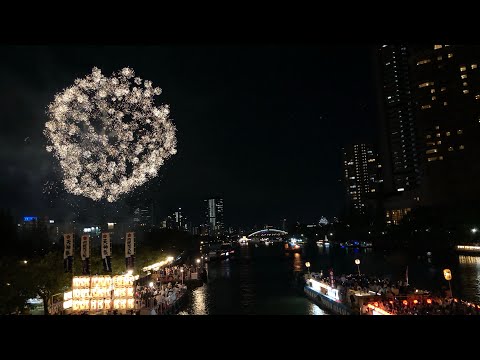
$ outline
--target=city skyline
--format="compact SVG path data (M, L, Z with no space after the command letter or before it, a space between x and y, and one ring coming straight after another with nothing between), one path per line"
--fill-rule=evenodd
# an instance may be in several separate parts
M202 201L213 193L224 197L227 208L225 223L232 226L277 223L285 218L289 221L317 221L321 216L336 217L343 209L341 178L341 146L355 141L375 143L376 106L372 65L372 47L368 46L223 46L95 47L4 47L2 59L2 82L5 129L1 136L2 149L0 163L6 174L1 180L1 207L12 209L15 215L74 213L80 208L102 209L103 204L66 194L59 185L58 172L54 173L53 158L46 151L42 131L46 117L45 111L54 94L64 88L76 78L83 77L96 65L107 76L125 66L133 66L138 76L150 79L164 90L158 102L170 104L172 122L177 126L178 153L166 162L158 176L133 193L123 197L115 204L117 210L124 213L128 198L155 199L160 205L160 212L165 215L180 206L194 223L202 223ZM37 59L34 67L26 67L26 59Z

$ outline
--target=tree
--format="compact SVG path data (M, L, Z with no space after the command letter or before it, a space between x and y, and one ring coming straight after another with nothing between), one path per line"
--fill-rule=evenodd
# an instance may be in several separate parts
M51 301L52 295L63 292L69 287L71 286L72 280L71 274L64 273L63 264L63 257L61 253L52 251L48 253L44 256L36 260L32 264L32 275L33 287L36 293L42 298L44 305L44 315L49 315L49 311L48 307Z
M32 280L30 272L28 268L28 263L26 264L20 259L13 257L3 257L0 261L0 272L1 276L0 291L0 314L5 314L20 313L25 307L27 299L34 297L35 293L32 288Z

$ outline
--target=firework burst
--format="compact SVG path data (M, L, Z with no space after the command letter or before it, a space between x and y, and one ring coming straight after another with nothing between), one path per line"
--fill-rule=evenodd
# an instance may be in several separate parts
M48 107L49 121L46 122L44 132L48 142L46 149L58 159L62 171L64 188L70 193L87 197L97 201L105 198L108 202L114 202L122 195L141 185L156 176L164 161L176 153L175 127L169 118L169 105L154 106L154 97L161 94L161 88L151 86L152 82L136 77L132 69L125 68L109 77L105 77L98 68L93 68L92 73L81 79L77 79L73 85L56 94L54 100Z

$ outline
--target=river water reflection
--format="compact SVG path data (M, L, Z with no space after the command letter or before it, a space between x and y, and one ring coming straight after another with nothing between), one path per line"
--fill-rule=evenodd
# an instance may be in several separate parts
M448 288L448 284L443 277L443 268L451 268L453 277L452 284L454 296L480 304L480 257L448 254L434 254L430 256L397 252L377 252L370 249L348 249L335 246L319 246L312 244L306 247L302 253L285 253L279 244L270 246L250 244L239 248L235 258L207 264L208 280L203 286L194 290L184 311L190 314L200 315L227 314L310 315L327 315L324 311L304 297L293 285L294 273L306 271L304 264L308 260L311 264L310 270L316 272L321 270L325 272L332 267L336 275L347 274L359 271L354 259L360 259L360 272L371 275L387 276L394 280L405 279L407 267L410 284L419 288L437 291Z

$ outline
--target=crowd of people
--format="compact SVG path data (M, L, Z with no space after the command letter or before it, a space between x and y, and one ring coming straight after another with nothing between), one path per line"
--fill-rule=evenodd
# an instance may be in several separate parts
M198 279L201 268L194 265L184 264L182 265L171 265L163 267L158 270L153 272L142 281L143 285L137 285L135 296L136 301L135 306L136 309L142 309L147 308L157 314L164 314L186 293L187 289L186 281L191 280Z
M371 303L376 307L395 315L480 315L480 306L464 301L453 298L428 297L424 296L419 297L413 295L402 298L394 298L393 300L383 301L381 300ZM374 308L368 307L368 305L362 305L362 313L367 314L373 313Z
M359 306L355 294L366 296L370 296L372 300L361 305L360 310L361 314L372 314L375 308L379 308L391 314L402 315L480 315L480 306L469 302L453 298L451 292L446 289L444 291L434 294L429 291L417 289L412 286L403 280L393 281L386 277L369 276L362 274L353 274L337 276L326 276L322 273L312 273L311 277L328 285L338 290L339 301L353 307Z
M152 310L157 314L163 314L177 301L187 292L187 285L176 282L173 284L170 281L166 284L157 283L157 285L150 286L137 286L135 295L136 301L136 309L148 308Z

